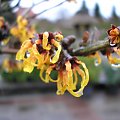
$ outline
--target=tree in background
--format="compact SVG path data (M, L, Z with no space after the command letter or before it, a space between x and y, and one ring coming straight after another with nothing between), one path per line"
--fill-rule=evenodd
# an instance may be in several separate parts
M82 5L81 9L75 14L89 14L88 9L86 5L86 2L84 1L83 0Z
M99 19L102 19L102 16L100 12L100 8L97 2L95 5L94 12L94 16Z
M112 11L112 16L111 14L112 19L114 19L118 20L119 18L116 12L116 10L115 6L113 6Z

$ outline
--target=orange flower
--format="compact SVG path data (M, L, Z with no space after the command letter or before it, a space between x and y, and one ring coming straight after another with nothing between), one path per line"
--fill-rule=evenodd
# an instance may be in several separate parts
M78 97L79 97L84 94L83 93L84 88L88 83L89 79L89 75L88 70L86 67L86 66L83 62L79 61L76 59L72 59L65 62L65 67L64 69L59 71L58 74L59 72L58 76L57 89L58 87L57 93L58 95L63 94L64 94L64 93L66 90L70 92L73 96ZM81 76L80 88L77 91L77 84L79 84L77 73L80 77ZM79 65L82 65L83 69L80 68Z
M120 55L120 27L117 27L113 25L112 24L112 28L108 30L108 37L110 41L110 46L113 48L111 48L114 53L115 51L114 55L116 53L119 57ZM116 55L114 56L111 51L108 51L107 53L107 57L109 61L110 64L114 64L115 67L117 65L115 64L120 64L120 58L117 58Z
M113 25L112 24L111 29L108 30L108 37L110 41L110 46L112 47L116 45L118 43L120 43L120 28Z
M83 62L79 61L75 58L72 58L68 60L67 59L59 64L56 63L56 64L48 66L46 65L45 67L45 65L41 68L40 75L41 79L46 83L52 82L56 82L57 84L57 94L59 95L63 95L66 90L74 96L77 97L79 97L84 94L83 93L84 88L88 83L89 79L89 75L88 70L86 67L86 66ZM58 76L56 80L53 80L50 75L53 70L57 71L58 72ZM78 75L81 76L81 83L80 80L78 80ZM77 85L80 84L80 87L77 91ZM45 77L43 77L43 73L47 73L45 75ZM79 65L82 65L83 69L79 67L81 66Z
M118 58L112 55L112 52L111 54L109 50L107 53L107 57L110 64L111 64L115 67L119 67L120 62L120 58Z

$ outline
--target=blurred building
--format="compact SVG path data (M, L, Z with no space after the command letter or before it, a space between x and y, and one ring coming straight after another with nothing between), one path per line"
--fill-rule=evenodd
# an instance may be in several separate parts
M83 1L82 7L77 11L75 15L70 18L66 20L62 20L58 21L59 23L60 24L65 27L67 28L71 28L74 29L75 32L77 37L81 37L80 36L83 32L87 30L88 32L92 26L94 26L99 23L98 19L94 17L89 15L89 12L87 7L85 1Z

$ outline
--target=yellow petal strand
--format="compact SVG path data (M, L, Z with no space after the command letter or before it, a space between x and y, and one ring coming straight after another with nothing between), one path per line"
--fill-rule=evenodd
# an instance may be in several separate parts
M48 32L44 32L43 34L43 38L42 43L44 49L49 50L51 49L50 43L49 45L48 42L49 33Z
M32 47L32 44L30 40L26 40L22 45L19 51L17 52L16 56L16 60L20 60L24 59L25 54L28 49Z
M5 39L0 43L3 45L5 45L9 42L10 38L9 37Z
M50 59L49 52L48 50L45 57L44 55L44 64L47 63L45 64L50 64Z
M20 60L24 59L25 54L26 50L22 49L21 49L17 52L16 56L16 60Z
M36 56L33 55L35 54L31 54L29 58L30 59L30 63L35 67L36 67L39 65L35 62L37 62Z
M100 55L98 51L93 55L90 55L87 57L96 58L98 66L100 63L101 65L101 60L102 62Z
M28 40L24 41L21 47L25 48L23 49L27 49L31 47L32 47L32 45L31 40Z
M69 82L68 86L72 89L74 89L73 78L72 69L71 68L71 64L68 60L65 64L68 78L68 84Z
M56 36L55 34L55 38L57 41L61 41L63 39L63 35L59 34L57 34Z
M55 56L51 59L51 63L53 63L53 64L57 62L59 58L60 54L62 48L59 42L58 42L53 39L52 40L52 44L56 47L57 47L58 50L56 51Z
M10 67L9 60L7 57L3 62L2 66L5 71L9 73L9 72L13 72L12 68Z
M62 79L60 74L58 74L58 79L57 86L57 90L56 94L59 95L61 95L61 88L62 90L61 79Z
M34 44L32 48L32 52L34 57L35 58L37 63L36 62L36 67L37 65L39 69L43 64L44 59L44 55L43 54L39 54L39 53L36 47L36 44Z
M83 90L85 86L84 87L81 81L81 88L77 91L74 92L73 90L68 90L72 95L76 97L81 97L79 96L83 95ZM82 71L84 70L82 70L78 67L76 67L76 69L78 73L82 78L82 81L85 81L85 73Z
M19 36L19 31L17 27L13 27L12 29L11 27L10 33L16 37Z
M18 62L17 65L18 70L21 71L23 67L23 64L20 62Z
M27 58L25 58L23 59L25 63L29 65L34 67L37 66L36 62L37 60L33 53L30 53L30 56ZM26 66L26 65L25 64L25 66Z
M65 91L70 88L72 89L72 85L69 80L67 71L63 71L63 77L62 78L64 79L61 80L62 86L61 92L64 94Z
M69 89L68 91L74 96L77 97L81 97L79 96L83 95L83 91L84 87L88 84L89 79L89 75L88 70L86 67L86 66L83 62L79 61L76 60L77 63L82 65L85 71L84 73L83 69L82 71L77 65L75 69L77 70L78 74L82 77L81 86L81 87L78 91L74 92L74 91Z
M120 56L120 49L116 47L113 48L116 53Z
M23 69L26 73L27 72L31 73L33 71L34 67L31 63L30 64L28 60L24 60L23 65Z
M97 51L95 55L95 56L97 59L98 64L101 64L101 58L99 52Z
M42 53L36 56L36 57L38 61L38 65L37 69L40 69L42 65L46 64L50 64L49 60L50 62L49 57L49 52L45 53Z
M48 77L50 81L53 82L58 82L58 80L53 80L50 76L50 75L52 71L55 66L55 65L48 67L48 68L46 72L47 79Z
M57 89L58 89L56 93L58 95L63 95L66 89L65 90L66 86L63 87L63 83L64 79L63 72L61 70L58 74L58 78L57 82L58 80L57 85Z
M120 59L112 56L112 54L111 54L107 56L108 58L109 63L112 64L120 64Z
M86 63L84 63L80 61L75 61L78 63L82 65L84 69L86 77L85 82L85 86L88 84L89 80L89 73L87 68L85 64Z
M44 64L41 68L40 72L40 76L41 80L42 80L46 83L50 82L48 81L50 80L46 80L43 76L45 70L46 72L47 66L45 65ZM46 76L46 75L45 74L45 76Z
M77 66L75 67L77 68L75 68L80 76L81 76L82 80L81 83L81 87L85 87L87 83L86 79L85 72Z
M74 79L74 84L76 90L76 86L78 82L78 79L77 74L75 68L73 69Z

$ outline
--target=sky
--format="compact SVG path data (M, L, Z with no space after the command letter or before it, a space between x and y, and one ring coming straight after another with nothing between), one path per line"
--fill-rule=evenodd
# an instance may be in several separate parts
M76 0L77 2L78 3L71 2L67 2L62 5L58 7L48 11L39 16L39 17L44 18L46 18L52 21L53 19L53 21L60 18L64 17L68 17L72 16L81 8L82 2L83 0ZM117 15L120 16L120 0L84 0L85 1L87 6L89 10L89 12L92 16L93 14L94 8L96 3L98 3L100 8L100 11L103 16L103 17L108 18L111 16L112 8L114 6L115 6ZM38 13L46 9L58 4L59 3L65 0L49 0L49 2L45 2L34 7L33 10L34 13ZM21 0L20 6L23 7L29 7L33 5L33 3L37 3L41 1L42 0ZM12 5L16 4L18 0L14 0L14 3L13 1Z

